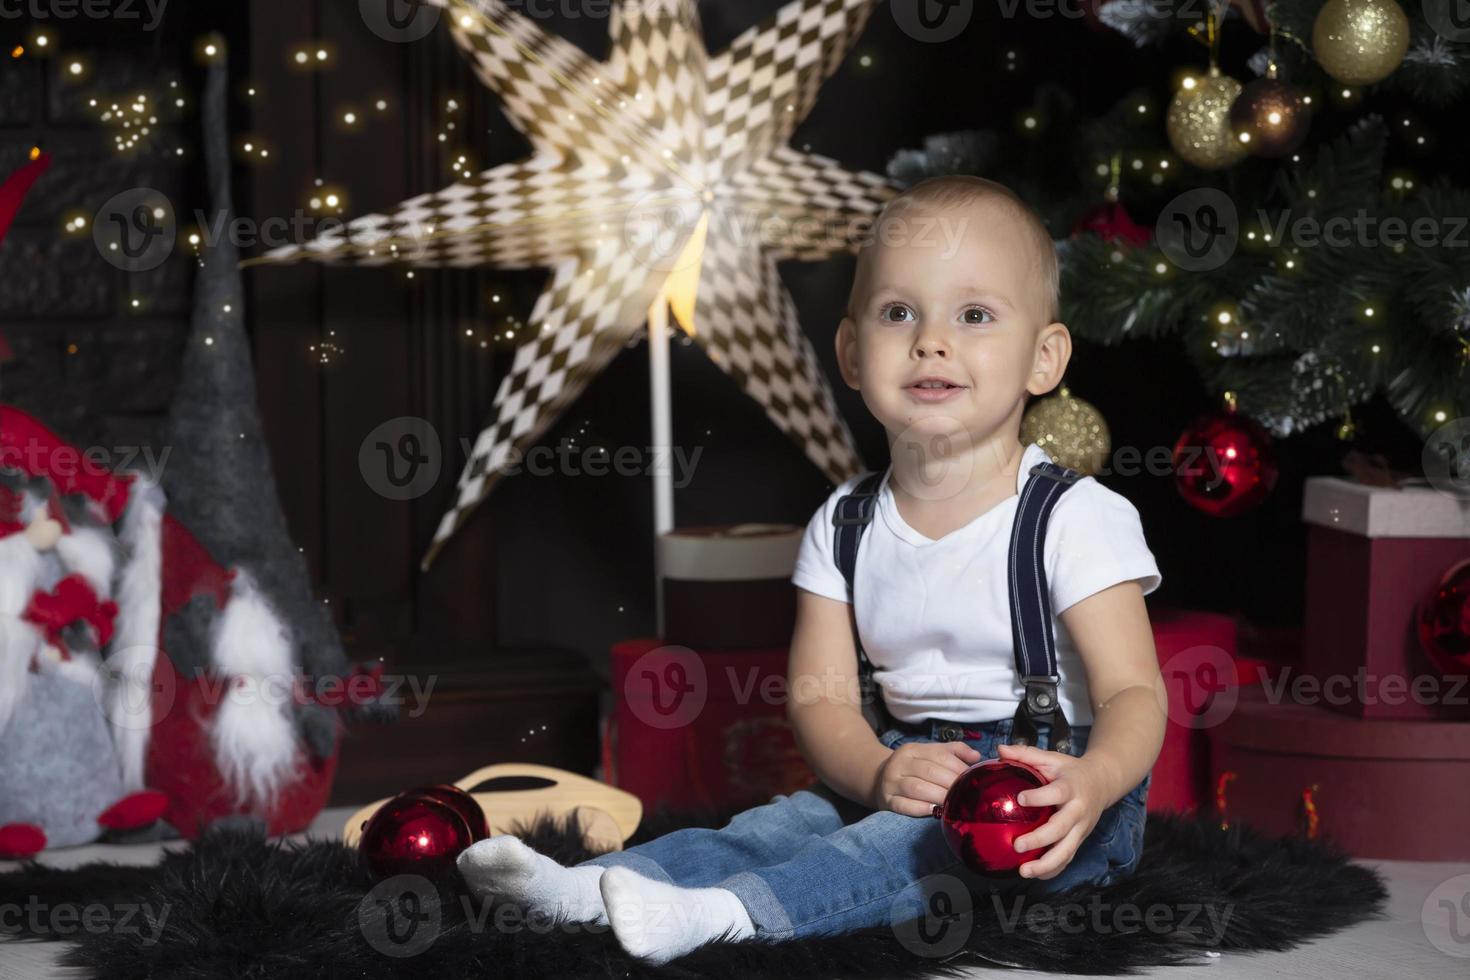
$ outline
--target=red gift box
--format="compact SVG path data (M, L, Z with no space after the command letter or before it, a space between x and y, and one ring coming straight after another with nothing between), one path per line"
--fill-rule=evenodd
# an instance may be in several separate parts
M1316 477L1306 480L1302 516L1309 526L1302 669L1314 683L1309 693L1315 703L1359 718L1470 719L1470 692L1463 683L1441 675L1419 648L1414 628L1417 605L1450 565L1470 557L1470 511L1456 498L1426 487L1372 487L1339 478Z
M1260 684L1264 662L1238 657L1235 619L1223 614L1172 609L1150 610L1155 646L1168 699L1168 722L1163 745L1154 766L1147 803L1148 811L1174 810L1186 813L1211 804L1212 786L1210 731L1231 709L1241 688Z
M603 760L607 781L638 796L650 810L661 803L673 808L750 806L810 784L815 778L800 754L785 715L787 647L752 650L698 650L649 638L620 642L611 650L613 687L617 701L604 735ZM1176 610L1151 612L1155 644L1170 699L1170 721L1149 789L1148 809L1191 811L1212 799L1209 727L1230 704L1237 687L1259 683L1258 663L1237 657L1235 620L1221 614Z
M767 802L777 793L792 793L816 780L798 750L786 716L787 647L756 650L698 650L649 638L621 642L611 648L613 689L616 702L604 740L604 769L606 781L637 796L649 810L662 803L672 809L747 807Z
M1330 839L1353 857L1396 860L1470 861L1470 836L1465 829L1465 814L1470 811L1470 723L1460 722L1355 718L1314 705L1272 700L1266 688L1243 689L1232 713L1214 730L1213 766L1222 787L1224 821L1243 823L1271 835L1302 834Z

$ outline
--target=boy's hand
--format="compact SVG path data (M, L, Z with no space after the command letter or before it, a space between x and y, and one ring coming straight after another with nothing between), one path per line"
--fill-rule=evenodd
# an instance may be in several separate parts
M911 742L897 746L878 769L876 796L877 808L917 817L931 817L934 803L943 803L948 790L959 774L981 759L981 753L961 740L949 742Z
M1091 832L1109 803L1104 779L1095 764L1085 758L1029 746L1002 744L997 749L1000 759L1024 762L1035 767L1051 780L1046 786L1027 790L1017 795L1017 801L1026 806L1057 805L1058 809L1045 824L1018 838L1015 842L1018 853L1054 844L1041 858L1022 864L1019 869L1020 876L1047 879L1055 877L1069 864L1081 844Z

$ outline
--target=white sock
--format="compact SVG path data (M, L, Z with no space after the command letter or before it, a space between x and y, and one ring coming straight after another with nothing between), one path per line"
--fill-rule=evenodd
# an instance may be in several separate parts
M609 923L598 883L605 868L599 866L567 867L536 851L514 836L502 833L476 843L461 853L456 863L465 880L477 894L501 896L524 906L530 911L549 914L562 921Z
M754 937L755 929L743 904L733 892L718 887L686 888L649 879L626 867L613 866L601 878L600 889L612 930L624 949L633 956L657 965L673 960L728 932L737 940Z

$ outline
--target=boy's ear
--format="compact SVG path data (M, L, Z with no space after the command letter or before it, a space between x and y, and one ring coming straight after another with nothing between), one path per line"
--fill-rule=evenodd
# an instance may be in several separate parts
M835 349L839 370L844 381L851 389L859 390L858 352L857 345L857 326L850 317L845 316L840 323L834 339Z
M1041 395L1051 391L1062 381L1073 349L1070 333L1063 323L1054 322L1042 328L1038 335L1034 365L1026 390L1035 395Z

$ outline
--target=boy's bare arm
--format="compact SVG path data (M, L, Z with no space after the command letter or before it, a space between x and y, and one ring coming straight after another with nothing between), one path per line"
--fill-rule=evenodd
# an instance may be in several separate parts
M817 776L840 795L877 810L876 787L878 770L892 751L881 744L863 714L858 696L857 661L848 604L798 588L796 620L788 664L788 716L798 747Z
M1159 671L1153 635L1141 589L1135 580L1117 584L1071 606L1060 617L1074 641L1085 666L1093 712L1093 727L1085 756L1102 767L1109 776L1108 806L1120 799L1149 773L1158 757L1165 736L1167 699Z
M1093 725L1086 749L1081 758L1032 746L1000 745L998 756L1035 764L1050 780L1045 787L1024 790L1017 798L1023 806L1058 806L1046 823L1015 840L1017 850L1050 847L1044 855L1019 867L1022 877L1053 878L1065 868L1105 811L1141 781L1156 761L1166 731L1166 705L1145 603L1137 580L1109 587L1069 607L1060 615L1085 664L1093 710Z

